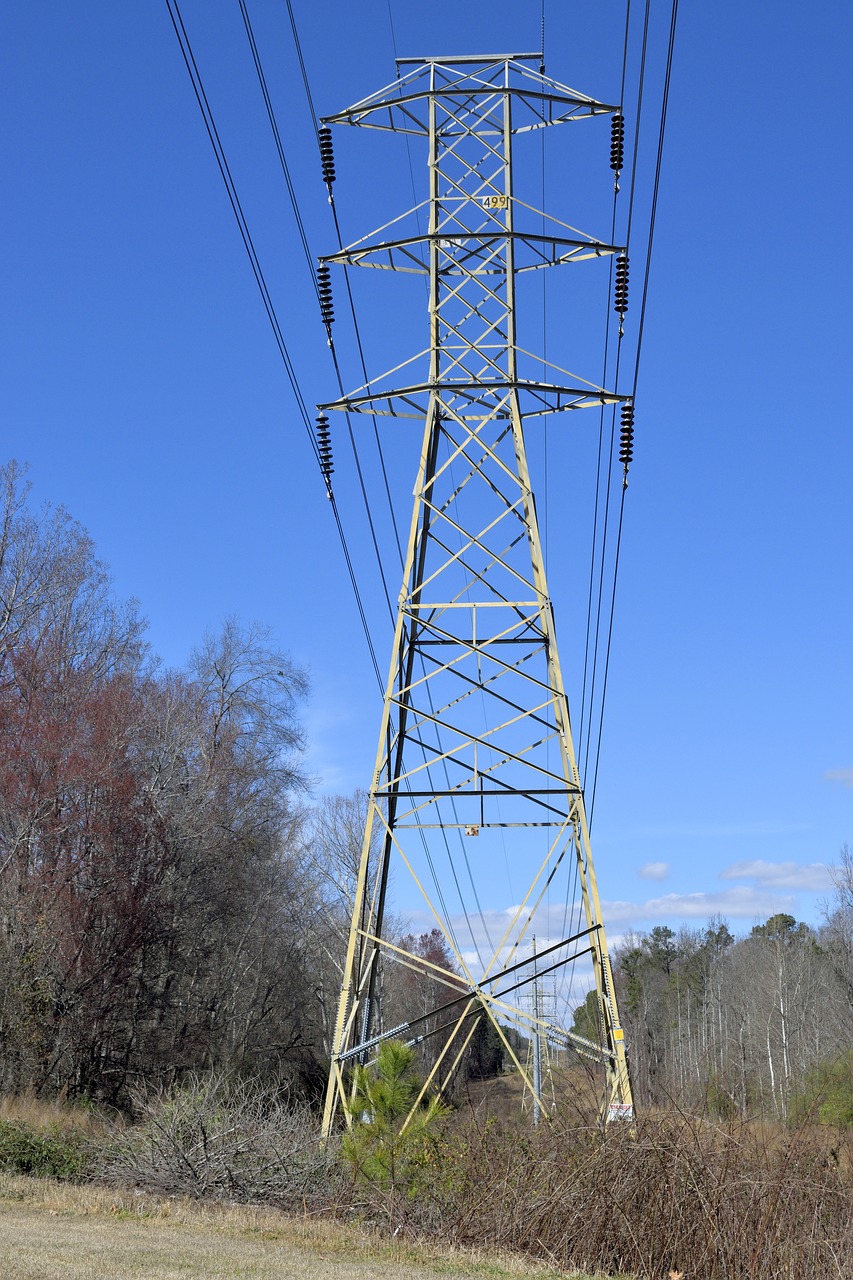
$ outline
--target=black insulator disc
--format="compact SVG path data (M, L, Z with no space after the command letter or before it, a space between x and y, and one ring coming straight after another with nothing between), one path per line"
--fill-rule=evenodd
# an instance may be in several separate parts
M332 447L330 438L329 421L327 416L321 413L317 415L315 422L318 454L320 464L321 474L328 479L334 470L332 462Z
M322 321L326 326L334 322L332 291L329 264L322 262L317 267L317 280L321 317Z
M323 178L325 183L330 184L335 181L335 170L332 146L331 131L328 126L322 126L318 132Z
M611 119L611 168L618 172L622 168L624 156L624 120L621 114L617 113Z

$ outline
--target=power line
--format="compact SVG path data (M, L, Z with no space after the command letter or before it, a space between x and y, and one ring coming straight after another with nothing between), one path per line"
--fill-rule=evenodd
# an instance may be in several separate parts
M645 321L663 154L678 11L678 0L672 0L670 24L662 99L648 237L645 256L645 265L636 351L632 384L632 400L636 398L642 343ZM614 570L600 711L598 739L590 805L590 823L595 797L599 765L601 738L601 726L603 722L606 688L610 659L615 609L615 597L622 537L625 491L623 486L621 500L616 545Z
M314 288L319 300L319 295L313 262L286 156L256 42L253 29L245 0L238 0L239 5L273 136L277 152L297 226L298 232Z
M256 68L294 214L314 287L317 293L317 279L294 188L291 181L279 130L249 18L245 0L239 0ZM345 417L360 490L388 611L393 623L394 613L389 586L366 487L358 446L349 413ZM319 149L320 137L309 78L291 0L286 0L289 21L312 125ZM375 439L398 551L402 563L402 549L375 415L372 415ZM365 381L367 376L363 347L348 276L345 268L345 282L358 350ZM344 396L344 387L330 322L326 322L327 343L331 353L340 395ZM328 195L340 250L343 246L331 183L327 183Z
M320 302L318 282L299 204L286 157L281 135L248 10L246 0L238 0L271 130L310 277L319 304ZM346 417L350 441L383 589L389 613L393 622L393 609L380 549L368 500L357 445L348 413ZM288 8L304 85L315 133L318 137L316 123L313 114L313 102L292 8L288 0ZM326 321L326 330L341 395L344 389L331 332L331 323Z
M592 742L594 708L600 637L602 604L604 596L604 578L607 554L615 430L615 406L611 411L609 444L605 454L605 410L603 405L599 417L599 433L593 527L591 545L581 709L579 728L579 755L584 754L583 776L586 777ZM614 280L613 261L611 256L605 324L602 385L607 385L611 324L611 301ZM627 0L620 83L620 115L624 105L629 47L631 2ZM611 243L615 242L620 173L616 170L615 175L611 221ZM640 116L638 107L636 121L634 157L629 181L632 198L636 173L637 153L636 140L639 136ZM618 384L622 344L622 326L620 322L614 374L614 385ZM602 521L600 552L597 556L599 517ZM645 43L641 63L641 82L645 67ZM594 639L590 647L593 611L595 616ZM604 494L604 510L601 514L602 490ZM603 480L605 456L607 478ZM597 587L596 593L596 560L598 560ZM647 19L650 0L646 0ZM587 718L587 690L589 703Z
M298 201L290 173L279 128L245 0L238 0L275 145L312 284L319 304L320 300L318 282ZM360 487L389 614L393 620L393 609L380 549L368 500L357 446L348 413L346 419ZM305 89L313 119L313 102L291 4L287 0L289 12ZM340 392L345 393L331 332L331 323L326 323L328 342L331 351Z
M177 0L165 0L181 51L228 196L276 342L314 454L319 464L319 456L309 416L273 303L227 160L183 21Z
M205 126L252 269L297 406L308 436L317 464L321 466L317 443L304 399L237 191L183 20L177 0L166 0L167 7ZM345 533L328 478L326 484L334 519L371 660L380 689L384 687L367 621L362 598Z
M317 117L314 107L307 71L303 56L291 0L286 0L286 4L298 60L313 127L319 145L319 137Z

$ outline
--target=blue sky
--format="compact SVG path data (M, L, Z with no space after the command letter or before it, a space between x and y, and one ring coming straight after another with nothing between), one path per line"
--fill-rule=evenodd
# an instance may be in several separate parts
M726 915L736 931L779 909L816 922L829 887L826 867L853 833L851 489L853 462L848 394L851 183L847 126L852 10L838 0L815 6L720 3L681 6L650 300L637 404L637 443L628 498L593 843L607 921L614 931ZM265 623L312 675L305 715L318 789L347 791L370 780L380 704L323 490L249 268L163 3L42 2L9 7L0 59L3 176L0 416L4 455L29 462L36 500L64 503L90 530L121 594L139 597L154 649L173 665L229 613ZM331 368L235 0L183 0L182 12L308 404L336 395ZM293 0L317 111L329 114L394 79L394 47L387 0L317 6ZM335 242L283 0L251 0L249 4L313 254L332 251ZM392 3L390 9L399 54L524 51L539 46L540 4ZM593 7L546 4L547 71L566 84L612 101L625 6L607 1ZM410 207L413 189L404 149L338 131L336 202L349 241ZM587 535L585 501L562 502L559 474L548 489L549 568L568 683L576 683L578 587L566 562ZM371 373L426 345L422 292L358 286L356 296ZM350 462L338 447L336 487L383 668L391 640ZM406 523L417 435L407 426L388 448L395 496ZM571 222L572 172L555 164L548 177L548 211ZM660 76L666 10L655 0L651 58ZM363 381L344 339L349 387Z

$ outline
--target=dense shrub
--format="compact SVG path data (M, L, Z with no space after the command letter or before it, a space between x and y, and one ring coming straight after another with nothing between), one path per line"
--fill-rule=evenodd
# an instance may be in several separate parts
M265 1202L287 1208L321 1207L333 1201L340 1183L333 1151L321 1148L316 1117L304 1106L293 1101L287 1092L255 1082L219 1075L190 1078L179 1090L140 1100L141 1122L114 1135L101 1152L101 1176L113 1182L136 1182L162 1192L197 1198L223 1198L244 1202Z
M57 1125L42 1129L22 1121L0 1120L0 1167L5 1171L68 1180L81 1178L89 1168L91 1149L88 1140L80 1132Z
M798 1093L793 1100L792 1111L799 1122L813 1118L823 1124L838 1126L853 1126L853 1050L819 1064L807 1074Z

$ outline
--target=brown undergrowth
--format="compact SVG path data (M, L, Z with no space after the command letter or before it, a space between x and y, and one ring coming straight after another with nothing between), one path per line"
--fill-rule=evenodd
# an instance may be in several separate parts
M747 1124L715 1124L673 1112L642 1117L635 1126L610 1126L604 1134L594 1126L556 1122L530 1134L504 1129L493 1119L481 1125L476 1116L447 1134L433 1169L423 1169L415 1198L405 1209L407 1226L463 1245L474 1242L548 1258L555 1266L655 1277L682 1270L690 1280L729 1280L737 1276L760 1276L769 1280L840 1280L853 1274L853 1138L806 1124L793 1131Z
M405 1178L385 1178L382 1162L343 1163L334 1149L320 1147L315 1119L304 1109L253 1088L199 1080L173 1095L150 1099L138 1124L123 1128L28 1100L0 1108L0 1124L54 1136L61 1154L63 1136L72 1135L71 1148L85 1151L84 1168L71 1165L59 1176L111 1182L115 1190L146 1188L159 1196L277 1205L320 1219L358 1222L365 1231L435 1249L485 1249L535 1260L559 1270L663 1279L671 1269L691 1280L725 1280L753 1276L768 1280L847 1280L853 1273L853 1131L805 1122L792 1130L762 1122L719 1123L672 1111L642 1115L633 1127L611 1125L604 1133L580 1111L533 1131L502 1123L498 1094L485 1106L459 1108L408 1151Z

